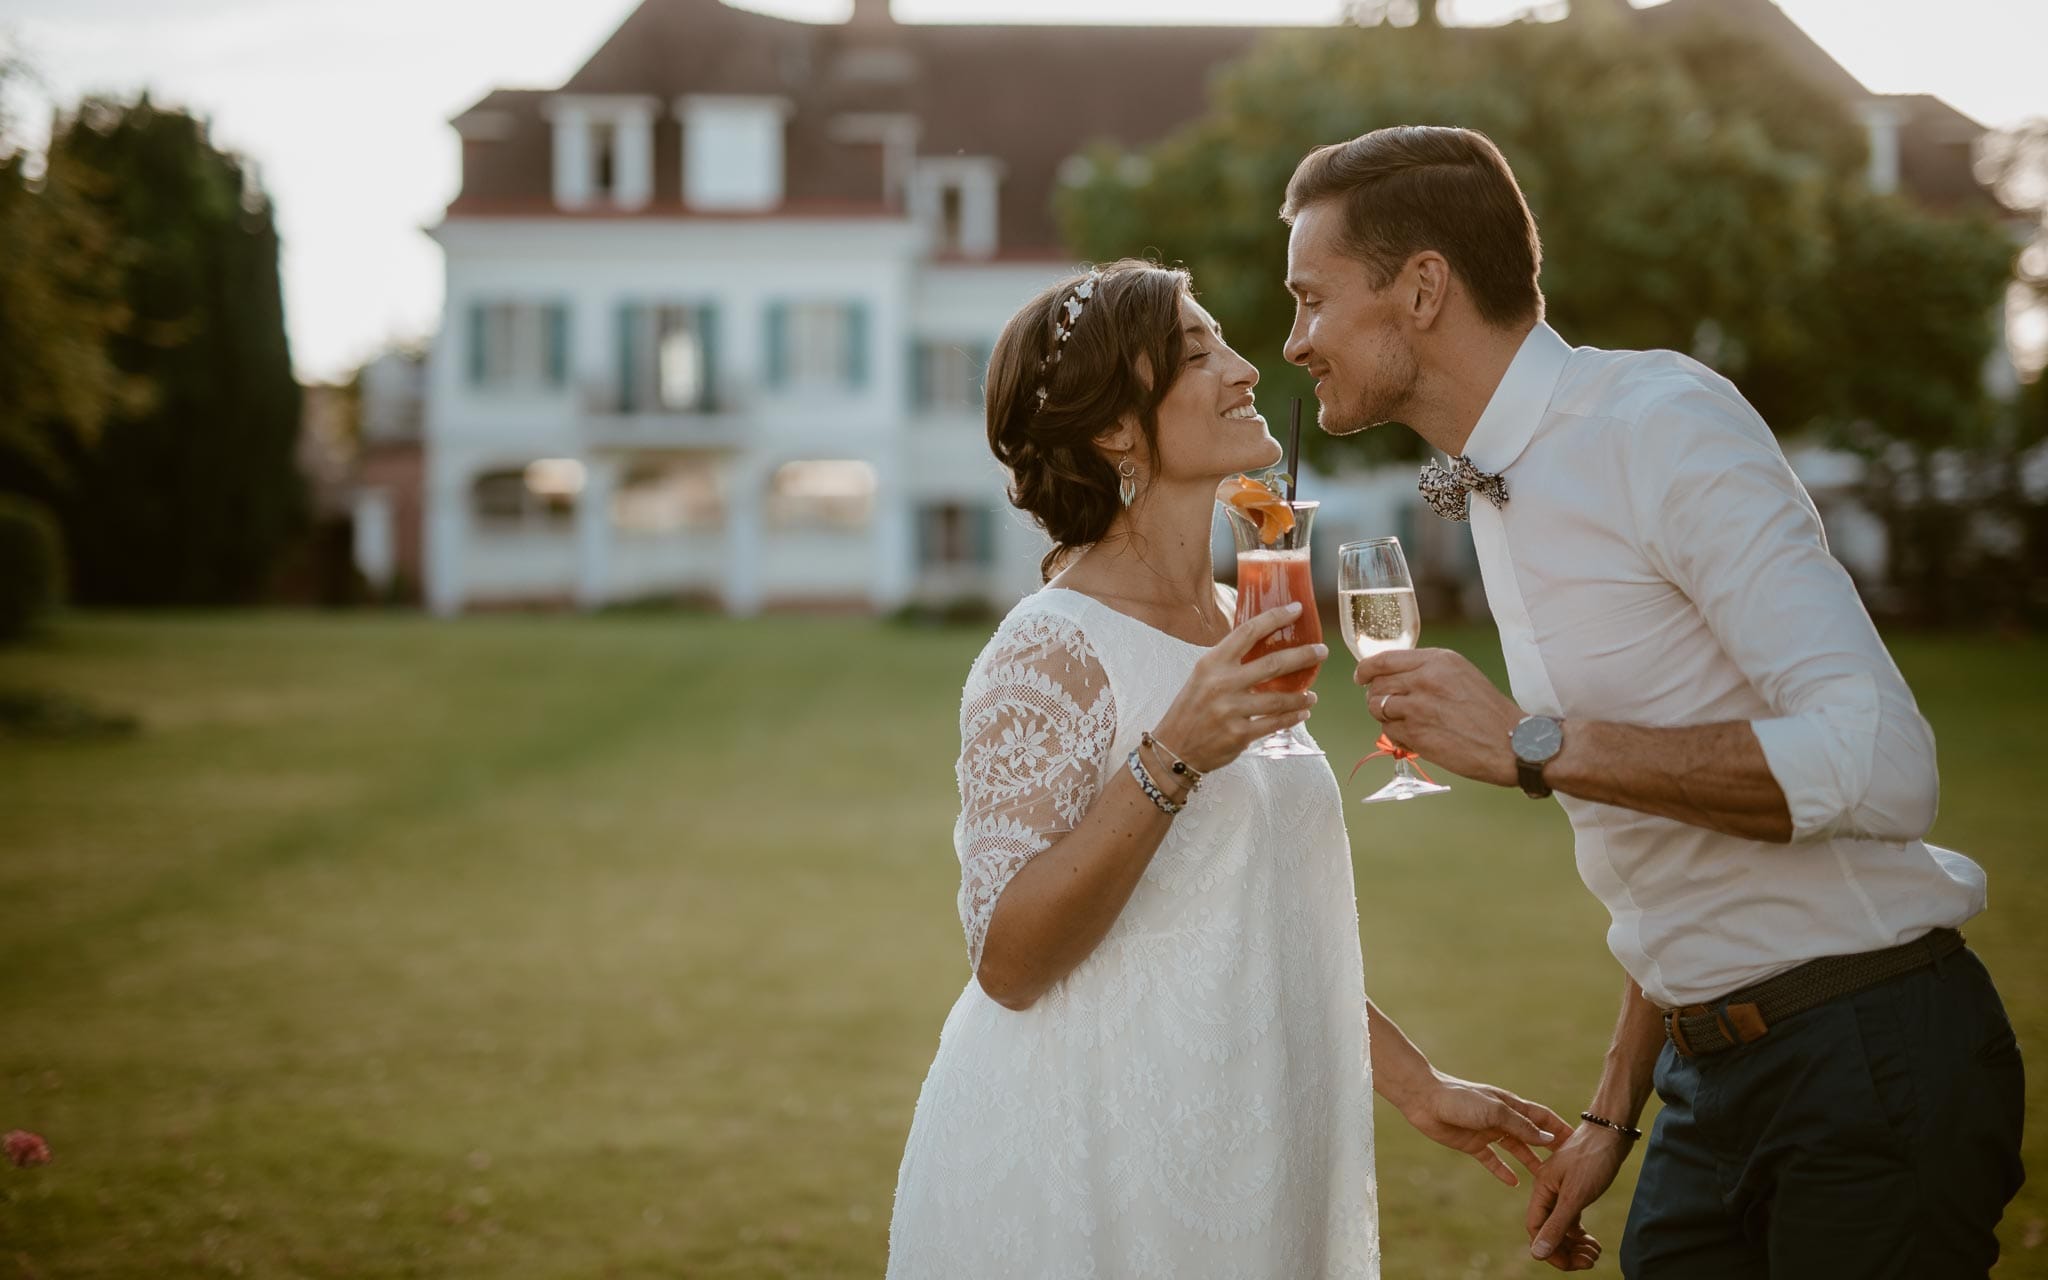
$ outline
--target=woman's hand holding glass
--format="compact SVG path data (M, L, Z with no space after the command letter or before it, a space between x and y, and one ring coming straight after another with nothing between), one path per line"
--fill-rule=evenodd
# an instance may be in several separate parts
M1304 606L1294 603L1265 611L1241 623L1199 659L1189 679L1153 731L1155 738L1200 774L1228 765L1260 738L1306 721L1316 700L1315 692L1260 692L1254 687L1279 676L1317 666L1328 657L1328 648L1320 643L1277 649L1249 662L1244 660L1258 643L1297 620Z

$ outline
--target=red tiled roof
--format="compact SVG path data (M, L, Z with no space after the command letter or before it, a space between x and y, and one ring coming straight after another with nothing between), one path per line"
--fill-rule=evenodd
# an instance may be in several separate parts
M984 155L1001 161L998 255L1037 261L1060 253L1051 204L1060 162L1096 138L1134 145L1152 142L1201 113L1211 71L1249 50L1260 29L1217 27L1092 27L800 23L728 7L717 0L645 0L558 92L594 95L651 95L663 102L655 128L655 203L630 216L700 216L680 203L682 127L668 108L673 98L691 93L771 95L793 104L787 139L787 216L833 208L877 212L884 208L880 148L834 138L833 118L849 112L903 112L921 120L920 156ZM447 211L451 218L553 214L550 127L540 112L546 92L498 90L455 119L464 136L462 189ZM840 74L845 54L887 49L909 73L895 79L857 79Z
M668 105L690 93L773 95L792 103L786 151L786 207L771 216L884 214L881 148L834 137L834 118L849 112L902 112L920 120L919 156L983 155L1000 160L999 256L1032 259L1058 255L1060 239L1051 209L1060 163L1090 142L1105 139L1132 146L1154 142L1203 112L1211 73L1247 52L1264 29L1236 27L1001 26L892 23L869 8L860 21L839 25L807 24L733 8L717 0L644 0L557 93L653 95L663 103L655 128L654 203L631 217L735 216L694 212L680 202L682 132ZM462 189L447 212L450 218L551 215L551 134L540 108L551 91L495 90L455 120L464 137ZM1940 207L1985 199L1970 172L1969 143L1983 130L1937 100L1912 98L1901 130L1902 178L1908 190ZM1649 30L1705 19L1736 23L1778 49L1804 74L1844 101L1871 101L1871 94L1769 0L1670 0L1633 13ZM870 75L848 75L849 56L868 59ZM876 54L901 74L873 74Z

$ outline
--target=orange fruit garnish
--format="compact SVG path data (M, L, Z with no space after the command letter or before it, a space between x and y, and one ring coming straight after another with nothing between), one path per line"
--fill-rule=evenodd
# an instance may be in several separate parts
M1295 517L1291 508L1266 485L1241 474L1227 479L1219 486L1218 497L1259 526L1259 537L1262 544L1270 546L1295 526Z

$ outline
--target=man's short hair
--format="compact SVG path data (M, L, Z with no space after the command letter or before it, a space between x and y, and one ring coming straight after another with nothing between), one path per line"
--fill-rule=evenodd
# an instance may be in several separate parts
M1304 208L1331 198L1342 202L1344 249L1368 265L1376 288L1384 288L1415 253L1429 249L1441 253L1471 295L1483 320L1504 329L1542 318L1543 302L1537 281L1542 252L1535 224L1506 160L1487 136L1469 129L1434 126L1401 126L1378 129L1346 142L1319 147L1301 161L1289 183L1280 217L1290 225Z

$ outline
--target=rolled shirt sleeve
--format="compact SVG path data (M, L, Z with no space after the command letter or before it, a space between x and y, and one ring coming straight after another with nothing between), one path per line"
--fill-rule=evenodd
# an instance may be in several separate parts
M1637 526L1653 563L1696 604L1718 642L1776 714L1751 722L1772 774L1784 793L1797 842L1847 835L1897 842L1923 838L1933 823L1939 796L1933 735L1841 564L1829 552L1817 512L1766 425L1730 386L1703 385L1660 400L1636 430L1630 462Z

